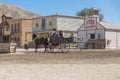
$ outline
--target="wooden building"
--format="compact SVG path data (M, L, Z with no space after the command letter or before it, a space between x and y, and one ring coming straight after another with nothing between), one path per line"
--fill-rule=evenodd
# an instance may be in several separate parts
M32 35L28 37L26 37L26 32L32 32L32 20L30 19L12 19L12 17L8 17L5 15L2 16L2 21L0 25L0 30L1 34L0 32L1 38L1 43L10 43L12 41L16 42L18 45L18 46L22 47L24 44L24 42L27 38L28 41L32 41Z
M80 27L78 30L78 38L81 38L77 41L81 42L81 43L80 47L83 48L90 48L105 49L109 48L111 49L115 49L120 48L120 24L112 24L104 22L98 21L98 13L94 14L94 9L91 10L93 10L91 14L91 17L90 17L86 19L84 19L84 24L81 26Z
M84 17L70 16L56 14L55 15L45 16L40 17L36 18L33 19L32 24L32 32L35 34L45 37L49 37L51 32L53 28L57 30L57 32L62 31L63 31L64 37L69 37L71 34L72 32L77 38L77 31L79 27L79 25L83 24L83 21ZM30 34L32 33L28 33L27 35Z
M0 42L4 43L8 43L10 41L10 37L9 26L8 20L12 20L12 17L11 16L6 14L5 16L4 14L0 17L2 18L2 22L0 24ZM7 15L7 16L6 17L6 15Z

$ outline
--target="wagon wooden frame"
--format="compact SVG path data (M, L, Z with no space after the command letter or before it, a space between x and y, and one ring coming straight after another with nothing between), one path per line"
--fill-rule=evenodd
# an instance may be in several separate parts
M65 53L69 52L70 50L77 51L81 51L80 44L81 43L77 42L77 39L80 39L78 38L57 38L53 41L52 39L51 41L48 45L47 50L49 52L54 52L56 48L60 50L60 52ZM57 45L53 43L56 41L57 43L58 41L57 46L55 46Z

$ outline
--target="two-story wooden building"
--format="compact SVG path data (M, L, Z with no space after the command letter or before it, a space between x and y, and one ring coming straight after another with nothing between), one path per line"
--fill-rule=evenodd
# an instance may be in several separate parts
M17 43L19 47L20 46L23 46L24 44L24 42L25 40L32 41L32 35L31 35L27 37L26 36L26 32L32 32L32 20L30 19L12 19L12 17L9 17L5 15L2 15L2 21L0 25L0 30L1 34L0 32L1 38L0 42L1 41L3 43L7 43L11 42L11 40Z
M32 21L32 32L41 36L49 37L51 32L53 29L53 28L57 30L57 32L62 31L63 31L64 37L68 37L72 34L70 33L74 33L74 36L77 36L77 30L79 27L79 26L83 24L83 21L84 17L72 16L63 15L55 14L56 15L44 16L36 18L35 17ZM27 34L32 34L30 33L29 33Z

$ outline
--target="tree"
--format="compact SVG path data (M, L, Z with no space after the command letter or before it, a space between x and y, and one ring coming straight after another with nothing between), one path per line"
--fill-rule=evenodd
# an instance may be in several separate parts
M87 17L89 16L88 11L88 10L89 9L85 8L80 11L78 11L76 15L78 16L82 16Z
M90 9L87 8L86 8L82 9L82 10L77 12L76 15L79 16L89 17L89 13L88 10ZM103 21L104 16L102 15L104 14L99 13L99 20L102 21Z
M104 15L100 13L99 16L99 20L102 21L103 21L104 16L102 16Z

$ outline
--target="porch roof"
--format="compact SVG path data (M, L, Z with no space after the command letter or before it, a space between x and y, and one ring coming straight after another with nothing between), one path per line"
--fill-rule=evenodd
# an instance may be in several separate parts
M104 26L106 30L120 30L120 24L115 24L103 22L98 22L103 26Z

